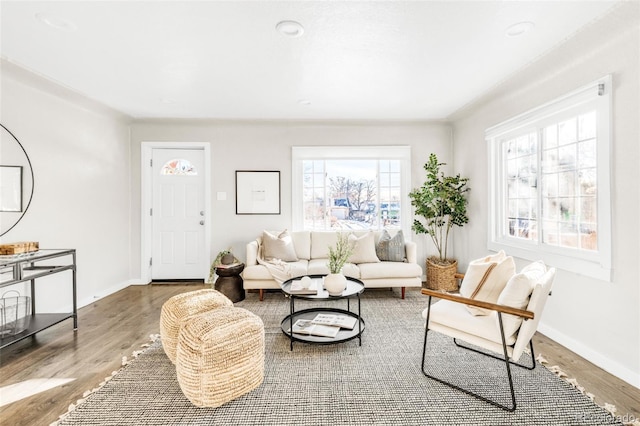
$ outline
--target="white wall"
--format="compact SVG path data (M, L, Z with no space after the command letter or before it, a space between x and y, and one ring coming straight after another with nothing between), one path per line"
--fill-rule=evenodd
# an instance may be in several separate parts
M640 112L639 33L638 2L632 2L616 10L609 16L597 22L502 84L475 104L454 116L454 164L457 171L471 178L470 209L470 224L456 234L456 256L465 262L483 255L487 250L488 192L487 147L483 137L485 129L610 73L613 77L613 143L612 154L613 282L604 282L562 270L562 265L553 265L559 269L551 297L546 306L540 329L543 333L601 367L640 388L640 302L639 197L638 184L639 180ZM529 262L521 259L518 263L520 267Z
M412 150L412 186L419 186L424 179L423 165L431 152L436 153L443 162L451 162L451 129L447 123L384 123L364 122L360 123L280 122L242 122L176 121L161 121L137 122L132 125L131 138L132 164L132 277L140 277L140 142L165 141L211 142L212 161L212 211L209 215L212 225L212 256L222 249L232 246L237 257L244 258L246 244L261 234L262 230L291 228L291 146L348 145L410 145ZM235 170L279 170L281 175L282 215L235 215ZM424 266L427 238L422 235L411 238L419 244L419 260ZM227 192L227 201L216 201L216 192Z
M32 204L21 222L1 239L2 243L22 241L38 241L41 248L75 248L77 252L78 274L78 300L81 306L129 285L129 195L130 167L128 119L61 87L50 83L7 62L2 60L0 111L0 121L20 140L31 159L35 176L35 189ZM63 312L71 309L71 272L64 272L57 276L37 280L37 309L41 312Z

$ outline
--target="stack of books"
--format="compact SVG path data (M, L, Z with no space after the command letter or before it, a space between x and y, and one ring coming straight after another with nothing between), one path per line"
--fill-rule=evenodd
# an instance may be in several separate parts
M313 295L318 295L318 287L322 288L322 283L320 279L312 279L308 277L303 277L302 279L292 280L289 292L292 294Z
M357 318L345 315L325 314L318 314L313 320L301 319L297 320L293 325L293 333L300 334L311 335L334 338L336 337L341 328L352 330L356 324Z

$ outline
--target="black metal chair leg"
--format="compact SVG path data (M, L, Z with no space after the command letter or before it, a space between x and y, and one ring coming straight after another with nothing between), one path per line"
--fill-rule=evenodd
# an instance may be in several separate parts
M427 315L425 327L425 333L423 349L422 364L422 371L425 376L445 385L474 397L502 409L510 412L514 412L516 408L516 404L515 395L511 373L504 332L502 325L502 318L500 313L498 313L503 347L504 359L490 355L492 357L501 360L505 362L510 390L512 404L511 407L504 405L468 390L431 375L426 372L425 367L426 356L427 338L429 327L431 296L429 296L429 305L427 311ZM484 353L471 348L469 349L484 355L489 355ZM531 344L532 354L533 356L533 347ZM460 345L456 342L457 346L465 347ZM534 361L534 368L535 366L535 359Z
M503 358L492 354L487 352L481 351L471 347L458 342L458 341L455 337L453 340L456 345L457 346L495 359L502 361L504 360ZM530 340L531 366L518 363L510 360L509 362L513 365L530 370L535 369L536 365L534 350L533 346L533 342L534 341Z

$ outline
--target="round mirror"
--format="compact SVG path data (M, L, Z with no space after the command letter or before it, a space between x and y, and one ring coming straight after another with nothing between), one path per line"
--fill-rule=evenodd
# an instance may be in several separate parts
M8 233L23 218L31 203L34 191L34 174L30 159L22 144L18 140L4 125L0 124L0 237Z

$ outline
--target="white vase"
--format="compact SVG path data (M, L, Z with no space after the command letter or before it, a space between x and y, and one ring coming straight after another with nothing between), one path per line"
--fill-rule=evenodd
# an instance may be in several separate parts
M342 274L330 274L325 277L324 282L324 286L325 288L331 296L340 296L346 288L347 284L347 278Z

